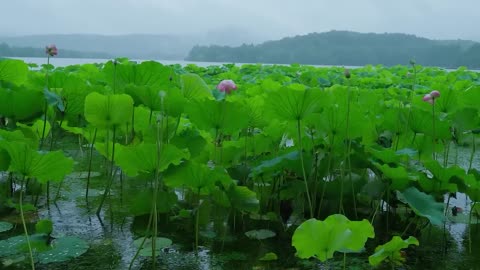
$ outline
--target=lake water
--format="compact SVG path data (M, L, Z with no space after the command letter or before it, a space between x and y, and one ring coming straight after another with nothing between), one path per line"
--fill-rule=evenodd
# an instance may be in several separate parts
M113 59L100 59L78 58L54 58L50 58L50 63L57 67L63 67L71 65L93 63L105 63ZM179 64L183 66L190 64L194 64L201 67L216 66L226 64L233 64L230 62L198 62L179 60L165 60L151 59L166 65L170 65ZM9 57L9 58L22 60L28 63L33 63L39 65L46 64L46 57ZM138 62L151 61L143 59L129 59L132 61ZM332 67L334 66L328 65L311 65L317 67ZM255 63L234 63L235 65L240 66L246 64L257 64ZM340 66L352 69L354 68L358 68L361 66ZM288 64L274 64L277 65L290 65ZM275 65L273 64L264 64L267 65Z

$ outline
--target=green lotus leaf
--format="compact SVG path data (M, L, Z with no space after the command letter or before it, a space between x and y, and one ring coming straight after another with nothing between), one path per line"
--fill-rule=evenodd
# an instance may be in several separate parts
M375 266L379 265L383 261L388 259L390 261L394 263L402 263L405 259L401 255L401 250L407 248L411 245L419 245L418 240L414 237L410 236L408 239L402 240L402 238L398 236L394 236L391 240L383 245L379 245L375 250L375 253L369 257L369 261L370 265Z
M125 94L111 95L103 95L96 92L93 92L85 97L85 117L88 122L99 128L110 128L118 126L123 126L132 121L133 105L133 100L130 96Z
M64 156L63 152L59 151L54 151L45 153L30 149L30 146L25 143L15 142L17 143L5 143L4 141L0 141L0 146L7 150L10 156L11 160L9 171L13 172L17 172L27 177L36 178L39 182L44 183L48 181L54 181L58 182L63 180L67 174L71 172L73 168L73 160Z
M420 191L416 187L411 187L401 192L397 191L397 198L404 203L408 204L417 215L424 217L430 220L431 223L435 225L439 225L443 224L445 217L443 212L444 208L444 204L435 201L434 197Z
M28 65L21 60L9 59L0 59L0 81L8 82L19 85L25 82L27 78L28 72Z
M44 100L43 93L39 91L30 90L25 88L21 88L5 89L0 87L0 100L3 102L0 102L0 115L14 119L18 121L26 120L40 115L44 109Z
M195 99L199 100L213 97L210 89L208 86L200 76L196 74L182 74L181 77L181 86L182 92L184 96L187 100L191 100Z
M135 176L141 173L152 173L156 170L161 172L168 168L171 164L178 165L181 161L189 158L190 156L187 150L181 150L170 144L162 146L159 160L157 157L157 147L155 144L141 143L141 144L130 146L124 146L120 144L116 144L115 162L120 166L125 173L130 176ZM103 149L102 145L98 144L99 149Z
M8 231L12 229L13 228L13 224L12 224L8 222L6 222L0 221L0 233Z
M306 221L297 228L292 238L292 244L297 250L296 256L304 259L314 257L321 261L325 261L333 257L334 252L358 252L362 251L368 238L374 238L374 231L373 227L367 220L357 221L351 221L342 215L336 214L328 217L323 221L312 219Z
M53 224L51 220L45 219L46 220L41 220L36 223L35 226L35 230L37 234L51 234L53 230Z
M72 259L76 258L88 251L89 245L83 240L79 238L71 236L67 236L65 237L59 238L52 241L51 245L51 249L45 251L38 254L37 256L40 263L45 264L55 263L68 261Z
M146 238L142 237L140 238L135 240L134 243L136 247L139 247L142 246L139 255L145 257L152 256L152 247L153 249L152 242L153 242L151 238ZM160 255L161 250L172 245L172 240L171 240L167 238L160 237L156 237L155 240L155 249L157 256ZM143 243L143 247L142 245L142 241Z
M251 239L262 240L275 237L276 235L276 233L270 230L262 229L258 229L260 230L253 230L245 232L245 235L249 238Z
M248 118L245 109L240 102L232 102L224 100L220 101L210 100L194 101L188 106L186 111L192 123L196 125L200 129L208 131L213 131L215 135L219 132L227 134L234 134L247 127L249 119Z
M227 196L229 199L231 206L235 209L242 211L254 213L258 212L260 210L260 206L259 201L255 192L251 190L244 186L238 186L232 183L229 188L226 192Z
M201 164L196 162L191 161L187 162L176 168L165 177L165 184L171 187L181 187L185 186L196 192L200 191L204 194L208 194L214 189L216 184L220 183L224 185L227 185L232 182L232 181L228 174L223 170L216 168L215 169L211 168L205 164Z
M258 260L263 261L274 261L278 260L278 255L277 257L276 253L270 252L268 253L267 253Z

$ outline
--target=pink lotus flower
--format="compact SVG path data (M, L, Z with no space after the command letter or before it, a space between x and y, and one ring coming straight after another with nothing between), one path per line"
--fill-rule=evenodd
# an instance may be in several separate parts
M236 84L231 80L223 80L218 84L216 88L221 92L225 92L226 94L230 94L232 90L236 90L237 88Z
M57 55L58 54L58 50L54 44L53 44L46 46L45 51L45 52L47 55L52 57Z
M436 90L434 90L427 94L425 95L422 100L425 102L427 102L433 105L436 99L440 97L440 92Z
M440 92L436 90L433 90L430 94L433 98L437 98L440 97Z

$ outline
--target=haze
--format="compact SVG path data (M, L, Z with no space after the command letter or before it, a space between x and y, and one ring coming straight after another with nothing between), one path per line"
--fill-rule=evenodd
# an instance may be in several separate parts
M346 0L294 0L149 0L21 0L9 1L3 0L1 5L2 13L0 20L0 35L65 34L80 33L114 35L138 33L147 34L205 35L211 34L224 37L224 43L229 44L228 40L235 40L239 42L255 42L295 35L333 30L349 30L361 32L396 32L407 33L434 39L465 39L480 40L480 35L476 29L480 22L480 17L477 13L480 8L480 0L405 0L401 1L369 0L358 1Z

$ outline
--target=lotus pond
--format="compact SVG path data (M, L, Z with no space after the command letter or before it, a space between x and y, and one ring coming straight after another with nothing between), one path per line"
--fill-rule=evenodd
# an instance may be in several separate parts
M452 72L414 64L394 67L368 66L350 71L334 67L249 65L195 66L165 65L152 61L138 63L120 59L101 64L88 64L57 67L48 64L38 67L19 60L0 59L0 269L478 269L480 243L480 161L477 150L480 128L480 75L462 68Z

